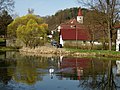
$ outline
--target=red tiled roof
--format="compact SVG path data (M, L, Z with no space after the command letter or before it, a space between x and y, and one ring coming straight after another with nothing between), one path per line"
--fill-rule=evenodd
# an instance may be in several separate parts
M79 23L77 21L75 18L73 18L69 20L64 23L61 23L61 25L70 24L74 25Z
M90 35L87 29L84 25L80 24L75 20L77 19L70 19L72 20L68 20L70 21L66 23L63 23L59 26L61 26L60 34L62 35L62 39L65 40L77 40L75 39L80 40L87 41L91 39Z
M75 39L80 40L84 40L85 41L90 40L90 36L88 32L85 28L82 27L84 26L78 27L75 28L75 27L70 28L70 25L67 25L63 27L62 26L61 31L62 39L65 40L77 40Z

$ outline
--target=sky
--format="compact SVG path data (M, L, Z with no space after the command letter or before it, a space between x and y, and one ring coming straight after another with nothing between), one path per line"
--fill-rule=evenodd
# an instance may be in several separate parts
M67 9L65 8L80 7L80 4L77 3L77 0L15 0L15 13L16 13L20 16L26 15L28 11L28 8L30 8L34 9L34 13L37 15L44 16L50 15L54 15L57 11Z

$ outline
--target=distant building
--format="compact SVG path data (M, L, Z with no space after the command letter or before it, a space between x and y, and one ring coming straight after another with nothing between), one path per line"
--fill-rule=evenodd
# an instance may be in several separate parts
M86 42L90 43L91 38L89 33L87 29L84 25L83 22L83 18L81 9L79 7L77 19L74 18L70 20L66 23L62 23L58 28L58 31L60 31L60 43L63 47L66 42L83 43L87 43Z
M116 51L120 51L120 25L116 27L117 31L117 35L116 44Z

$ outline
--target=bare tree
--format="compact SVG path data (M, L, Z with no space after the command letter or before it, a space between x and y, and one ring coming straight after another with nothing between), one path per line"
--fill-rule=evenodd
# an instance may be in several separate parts
M120 0L77 0L79 4L80 3L81 3L85 5L86 6L90 7L90 9L97 10L105 14L106 14L106 16L107 28L106 29L108 30L108 34L107 34L109 42L109 50L113 49L112 48L112 31L114 28L114 26L117 20L119 20L120 16L119 12L120 14Z
M30 8L32 9L29 8L28 10L28 14L33 14L34 13L34 9Z
M0 0L0 12L2 12L4 10L9 11L13 11L14 5L14 0Z
M107 39L106 35L107 37L107 30L105 29L107 25L106 24L105 20L106 16L104 13L100 13L99 11L95 10L89 10L86 14L84 18L84 26L85 24L88 29L91 36L91 41L92 39L91 46L92 46L91 49L93 49L94 43L94 41L97 41L102 42L103 46L102 50L103 49L106 49L105 44L107 41L108 43Z

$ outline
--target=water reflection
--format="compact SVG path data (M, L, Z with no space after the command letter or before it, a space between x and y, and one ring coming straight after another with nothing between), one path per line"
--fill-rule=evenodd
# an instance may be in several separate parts
M95 90L119 90L120 82L120 62L118 59L117 61L113 60L106 59L102 58L85 58L65 57L44 57L26 56L22 56L18 53L20 52L5 52L2 54L0 54L0 90L2 90L1 87L4 88L9 88L5 90L23 90L23 88L26 90L32 90L34 87L34 90L60 90L68 89L69 90ZM29 88L33 87L32 88L32 89Z
M117 75L120 75L120 61L118 60L116 61L117 69Z
M11 66L10 65L1 60L0 61L1 61L0 64L0 78L1 82L3 82L6 86L8 83L8 81L10 81L12 77L8 75L9 70L8 69L7 67Z

